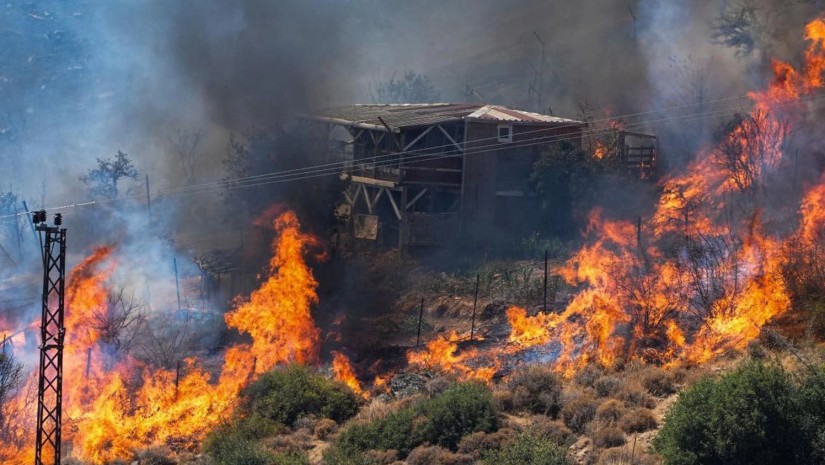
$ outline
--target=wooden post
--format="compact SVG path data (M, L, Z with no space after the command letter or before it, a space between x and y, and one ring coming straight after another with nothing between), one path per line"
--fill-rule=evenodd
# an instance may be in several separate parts
M408 195L407 187L402 185L400 211L401 217L399 221L399 252L402 257L406 255L408 248L409 236L410 238L409 229L409 221L407 209Z
M6 354L6 348L7 336L5 333L3 336L2 346L2 350L0 350L0 353Z
M181 310L181 302L179 284L178 269L177 264L176 257L173 257L173 262L175 275L175 279L177 298L177 307L179 313Z
M416 347L419 347L420 343L420 339L422 324L423 315L424 307L424 299L422 298L421 300L419 316L418 325L417 337L416 342Z
M179 385L181 370L181 361L179 360L178 359L176 368L175 385L175 398L177 398L179 389Z
M548 309L547 305L548 295L548 251L549 250L545 249L544 256L544 267L543 298L543 312L547 313Z
M473 341L474 337L474 326L476 313L478 296L480 280L480 274L477 274L475 286L474 299L472 315L471 326L471 330L470 341Z

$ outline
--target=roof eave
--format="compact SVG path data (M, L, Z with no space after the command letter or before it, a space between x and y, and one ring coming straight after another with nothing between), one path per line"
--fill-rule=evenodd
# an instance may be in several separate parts
M323 116L309 115L300 115L304 118L316 121L340 125L365 129L376 130L385 132L389 132L386 126L347 120L343 119ZM391 127L392 133L399 133L402 128L395 127Z

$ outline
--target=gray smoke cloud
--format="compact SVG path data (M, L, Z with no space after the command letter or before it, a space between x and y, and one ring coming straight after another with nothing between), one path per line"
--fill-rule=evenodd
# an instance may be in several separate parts
M177 129L202 129L205 134L197 183L221 179L228 134L253 127L268 129L284 124L292 115L328 105L369 102L376 83L409 69L431 76L445 101L484 101L575 117L585 105L599 117L661 109L741 94L764 83L770 56L796 61L803 47L802 26L820 11L813 2L786 8L781 0L741 0L680 3L661 0L512 1L468 0L400 2L372 0L324 1L207 0L94 2L50 0L8 2L0 12L0 32L5 44L0 56L0 190L14 190L35 207L61 205L87 199L86 187L77 180L101 158L112 157L120 149L130 154L140 172L151 176L153 189L182 186L187 181L167 137ZM67 210L67 224L75 234L74 251L106 238L112 230L127 230L115 239L136 242L146 227L145 212L141 205L105 221L89 212L95 208ZM709 137L717 120L699 120L680 125L652 125L642 128L660 134L665 160L678 167ZM730 8L750 3L759 7L752 32L755 48L747 56L713 38L718 19ZM156 205L155 218L159 228L184 229L192 213L215 217L222 199L214 193ZM546 46L541 109L536 96L537 70L541 71L541 40ZM135 193L145 188L141 179L123 186ZM157 260L169 263L168 249L158 246ZM660 110L648 118L672 117L676 112Z

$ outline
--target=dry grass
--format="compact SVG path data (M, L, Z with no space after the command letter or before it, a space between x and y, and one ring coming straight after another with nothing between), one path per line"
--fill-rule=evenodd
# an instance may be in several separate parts
M602 451L598 458L597 465L657 465L661 463L656 457L644 452L641 447L634 447L631 445L624 445L626 446L606 449Z
M326 439L337 430L337 423L333 420L324 418L320 420L315 424L314 433L315 437L321 440L325 440Z
M572 444L575 440L575 435L572 430L567 427L563 422L557 420L553 420L545 416L539 415L535 415L529 418L529 424L526 428L534 435L543 439L551 441L559 445L567 445Z
M567 394L565 401L560 413L560 416L565 425L573 431L580 434L584 432L588 424L594 419L598 405L596 401L589 394L582 392L573 392Z
M467 454L453 453L446 449L436 446L420 446L411 451L406 460L407 465L472 465L474 461L473 457Z
M654 415L650 410L643 408L635 408L626 412L626 413L619 422L619 427L627 433L638 433L648 431L656 428L658 424Z
M599 397L609 397L615 395L620 390L623 383L621 379L613 375L605 375L598 378L593 384L593 388L598 396Z
M595 420L596 420L599 426L604 427L616 426L621 418L625 415L626 410L622 402L615 399L609 399L604 402L597 408Z
M625 444L626 440L621 429L614 427L606 427L598 430L592 434L593 444L599 448L608 448L621 446Z
M470 455L475 459L479 459L484 452L499 449L505 445L512 443L516 439L517 433L515 430L508 428L502 428L496 432L490 433L478 432L465 436L458 445L457 451L461 454Z
M392 449L384 451L378 450L374 450L368 451L364 454L371 464L378 465L389 465L395 463L398 459L398 452Z
M684 372L678 369L666 370L659 367L650 367L639 374L641 385L651 394L655 396L662 397L670 395L674 393L678 390L678 384L684 377Z

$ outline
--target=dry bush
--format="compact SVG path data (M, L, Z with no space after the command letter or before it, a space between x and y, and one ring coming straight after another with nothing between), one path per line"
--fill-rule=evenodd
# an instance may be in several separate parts
M617 425L619 420L625 415L626 410L622 402L614 399L609 399L602 403L597 409L595 418L599 425L604 427Z
M433 397L438 395L444 392L452 384L450 380L444 377L437 377L428 381L425 385L425 390L429 397Z
M392 449L388 450L373 450L367 451L364 455L370 464L379 465L389 465L395 463L398 459L398 451Z
M650 410L643 408L636 408L626 412L619 423L620 428L627 433L637 433L651 430L656 428L658 424L653 414Z
M642 387L635 383L627 383L621 391L617 394L617 398L623 401L628 405L633 406L649 408L654 408L656 404L654 400Z
M604 374L604 369L600 366L593 364L588 364L576 373L573 378L575 382L584 387L592 388L597 380Z
M746 348L746 352L748 356L754 359L766 359L768 355L767 351L760 342L756 340L751 340L748 344Z
M177 461L173 457L174 454L168 449L164 447L153 447L137 452L135 455L135 460L141 465L176 465Z
M575 434L562 422L557 420L553 420L545 416L539 415L535 415L529 418L530 422L528 430L531 434L542 439L551 441L559 445L567 445L572 444L575 440Z
M486 452L492 450L497 450L510 443L514 442L517 435L517 431L507 428L503 428L495 432L491 433L478 432L465 436L460 442L457 449L457 453L471 455L474 459L478 459Z
M337 424L334 420L323 418L316 423L314 427L314 434L318 439L322 440L326 440L329 436L335 432L337 428Z
M606 449L602 451L598 458L597 465L657 465L661 462L655 456L648 454L643 451L643 447L639 446L625 445L626 446Z
M493 400L497 410L504 412L510 412L514 411L514 397L513 393L509 390L503 389L497 389L493 391Z
M513 393L513 409L548 415L555 418L560 410L561 386L561 379L548 367L534 365L516 371L507 379L507 386Z
M596 447L601 448L617 447L626 444L626 439L621 429L614 427L608 427L597 430L592 436L593 443Z
M362 407L358 412L354 418L354 421L361 422L372 422L383 418L393 412L400 410L402 407L402 402L388 402L378 399L372 399L370 403Z
M411 451L406 460L408 465L472 465L475 459L470 455L453 453L444 448L436 446L419 446Z
M643 387L652 395L661 397L669 395L674 393L678 390L677 385L679 378L682 374L674 370L666 370L659 367L652 367L640 373L640 381Z
M286 453L299 453L308 450L312 447L312 437L308 434L302 431L297 431L290 434L279 435L263 440L263 444L274 451Z
M593 383L593 387L599 397L610 397L620 390L622 383L620 379L612 375L606 375L599 378Z
M210 458L205 454L196 454L189 452L180 452L177 457L179 465L214 465ZM64 465L69 465L65 463L67 462L63 462Z
M561 418L565 425L575 432L580 434L583 433L587 425L594 419L598 405L596 401L591 397L580 392L579 394L571 396L569 400L565 402L560 413Z
M307 415L297 418L293 424L293 428L297 431L303 432L307 434L311 434L313 433L318 422L318 417L314 415Z

